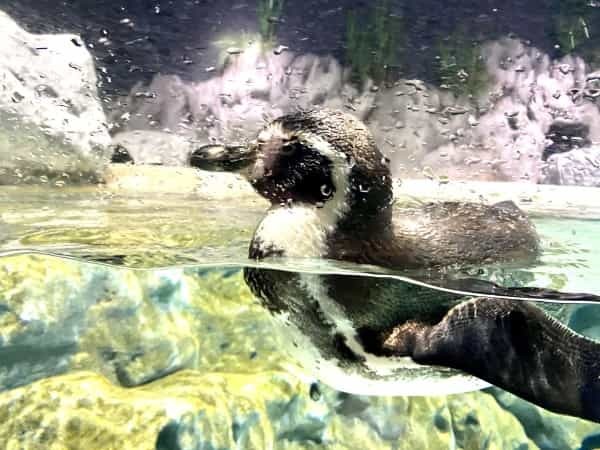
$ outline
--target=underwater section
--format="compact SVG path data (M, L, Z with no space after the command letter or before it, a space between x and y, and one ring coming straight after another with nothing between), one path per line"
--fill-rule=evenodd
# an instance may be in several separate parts
M550 413L495 388L457 395L376 397L347 394L331 389L298 365L288 338L248 291L239 268L195 267L154 270L136 270L40 255L20 255L0 258L2 276L0 394L0 438L7 448L128 448L153 449L240 448L312 448L319 445L334 448L481 448L546 448L549 441L558 448L576 448L586 435L600 431L597 424ZM575 315L560 306L552 314L568 322Z

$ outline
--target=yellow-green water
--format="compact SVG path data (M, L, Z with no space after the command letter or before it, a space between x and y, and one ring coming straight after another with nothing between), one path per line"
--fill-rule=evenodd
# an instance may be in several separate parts
M265 211L265 204L253 197L222 200L209 199L193 194L182 195L159 193L120 194L96 187L51 189L36 187L1 187L0 192L0 254L36 252L65 256L135 268L152 268L188 265L224 265L243 266L247 264L247 249L254 229ZM479 269L478 275L501 280L506 277L516 277L536 286L600 295L600 288L596 281L600 276L600 240L600 220L574 219L549 215L537 215L533 219L542 240L543 251L540 259L535 265L526 267L487 267L483 275ZM341 268L340 263L319 261L288 261L283 264L283 268L319 271ZM371 271L375 269L345 264L343 268L354 272ZM413 274L399 270L393 274L409 276Z

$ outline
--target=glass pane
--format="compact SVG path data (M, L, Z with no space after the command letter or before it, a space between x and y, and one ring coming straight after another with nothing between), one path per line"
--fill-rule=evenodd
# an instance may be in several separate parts
M0 418L1 448L148 448L163 450L209 448L594 448L600 445L600 263L600 135L598 35L600 4L589 0L548 0L495 2L374 0L94 1L1 0L0 7Z

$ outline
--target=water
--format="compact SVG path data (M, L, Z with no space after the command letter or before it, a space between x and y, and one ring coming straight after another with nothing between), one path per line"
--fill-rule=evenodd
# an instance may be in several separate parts
M366 397L340 393L317 379L319 374L290 342L290 337L255 300L242 280L241 267L255 266L323 277L339 276L393 279L407 286L424 279L424 273L399 271L320 260L288 260L258 264L247 260L247 245L266 205L256 199L208 200L193 194L117 193L106 188L64 188L9 187L1 189L2 251L0 270L3 274L1 315L3 346L0 370L3 388L19 398L37 398L45 389L62 390L60 386L73 385L59 403L47 410L48 420L55 416L59 427L68 428L75 410L64 409L61 402L90 397L90 404L109 398L108 411L117 406L123 395L151 399L151 411L173 417L173 431L168 422L159 427L158 436L172 432L174 436L197 435L194 427L211 428L218 436L224 431L206 410L205 402L221 388L227 401L260 417L246 425L246 439L273 429L275 447L290 440L302 446L335 433L340 422L359 429L353 433L384 447L408 434L397 428L414 420L413 428L433 421L435 433L427 439L444 449L451 433L459 433L461 421L477 420L488 426L460 440L478 442L485 435L504 445L513 445L494 428L497 421L523 420L528 435L508 424L510 440L529 439L538 429L522 416L522 410L540 411L535 406L509 397L502 391L447 395L481 388L487 384L453 371L418 367L409 362L396 377L403 381L396 384L396 397ZM489 266L450 273L455 277L473 276L507 286L537 286L569 292L597 293L598 266L594 249L600 221L539 216L533 220L542 237L543 251L540 261L531 267ZM600 336L595 317L600 317L600 307L584 302L580 304L542 303L547 313L589 337ZM599 429L592 423L544 412L545 421L578 430L562 440L572 446L579 438ZM179 406L182 384L201 391L198 401ZM428 419L407 419L406 414L414 409L432 414ZM283 435L277 433L287 419L298 423ZM80 383L94 387L95 395L78 393ZM202 410L211 419L183 419ZM135 398L131 420L135 424L140 400ZM279 414L267 411L283 403L288 404ZM236 412L234 422L248 420L241 412ZM21 421L13 419L11 427L23 426ZM428 289L444 287L445 279ZM261 401L270 406L261 414ZM32 417L25 410L16 417ZM105 386L98 375L113 383ZM270 442L263 434L260 446ZM166 382L172 394L164 394ZM214 386L207 392L203 386Z
M268 206L257 197L224 200L207 198L193 193L185 194L131 192L121 193L105 188L81 188L43 189L35 187L0 187L0 204L2 212L0 252L9 254L17 252L25 253L34 251L135 268L155 268L196 265L247 265L248 246L255 228ZM595 281L600 274L600 269L594 249L596 236L600 233L600 220L539 215L532 218L542 241L541 259L529 267L509 266L479 266L466 273L507 285L525 282L532 286L600 295L600 291ZM286 259L282 268L316 271L337 269L360 273L384 273L420 279L424 273L359 266L335 261ZM399 210L403 205L401 200L396 206Z

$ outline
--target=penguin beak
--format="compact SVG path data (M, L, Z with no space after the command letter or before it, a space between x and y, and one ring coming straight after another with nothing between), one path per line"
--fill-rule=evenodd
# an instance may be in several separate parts
M191 153L189 162L191 166L200 169L209 171L232 172L237 172L245 175L247 171L256 160L256 146L252 145L242 146L238 146L220 145L217 144L213 145L208 145L198 148Z

